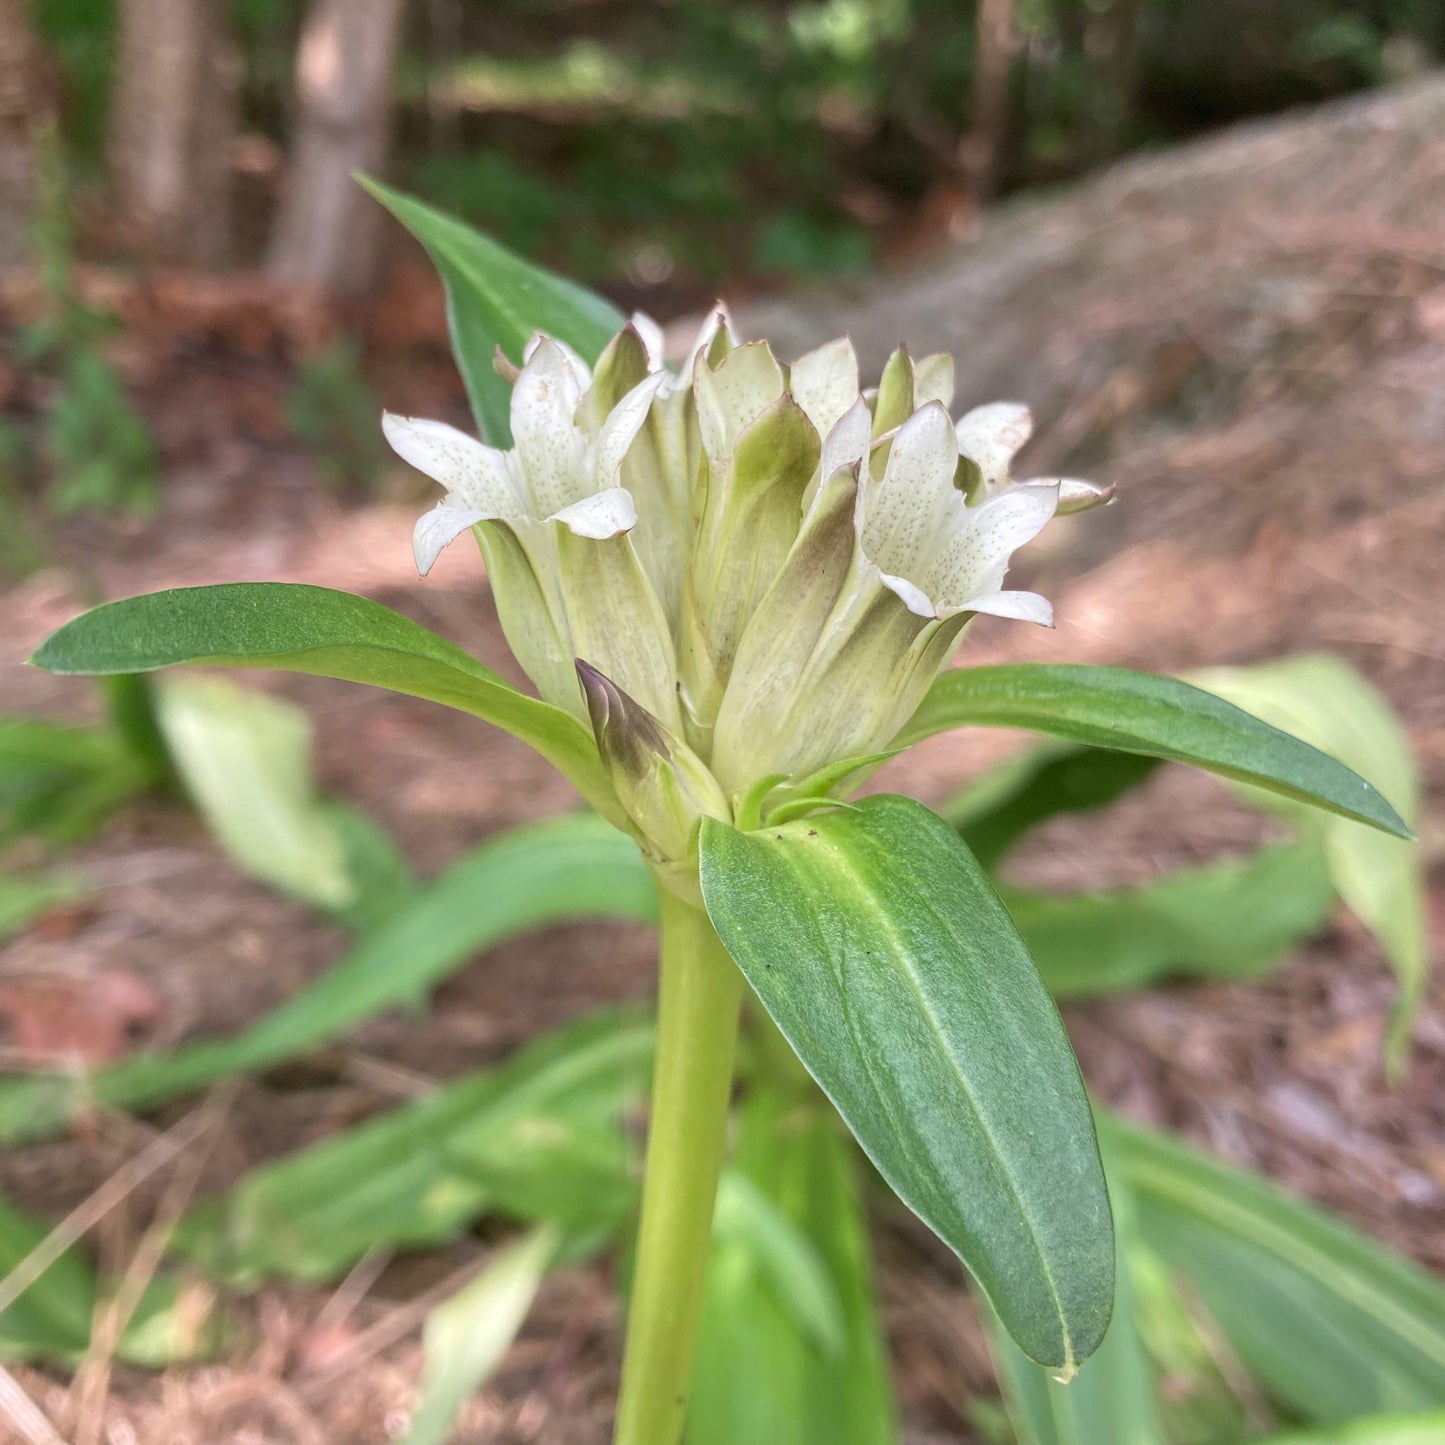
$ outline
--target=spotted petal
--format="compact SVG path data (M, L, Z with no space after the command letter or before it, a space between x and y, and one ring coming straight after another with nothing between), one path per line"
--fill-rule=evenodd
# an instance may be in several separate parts
M550 516L590 492L584 470L584 442L573 421L582 390L580 381L561 348L545 336L537 345L514 386L511 404L511 423L517 451L531 496L534 516Z
M418 519L414 529L413 542L414 559L419 574L425 576L431 569L443 549L474 524L488 519L488 513L457 506L445 500Z
M999 591L1013 552L1037 536L1056 512L1058 496L1057 484L1011 487L975 507L964 509L964 525L956 527L932 560L922 585L945 610L989 611L980 601Z
M825 436L859 399L858 363L851 339L844 337L824 345L798 359L790 368L789 388L821 436Z
M664 374L659 372L646 377L629 391L610 412L598 436L593 467L593 482L598 488L610 488L615 486L624 458L645 422L654 397L665 379Z
M1031 413L1023 404L1012 402L997 402L974 408L958 420L956 431L959 451L974 462L980 470L986 494L1007 484L1013 457L1030 438L1033 425Z
M382 419L383 433L398 456L443 486L456 504L490 518L513 517L525 513L525 503L508 467L506 455L446 423L385 413Z
M564 524L573 535L594 540L605 540L628 533L638 524L638 513L632 497L626 489L613 487L598 492L556 512L548 520Z

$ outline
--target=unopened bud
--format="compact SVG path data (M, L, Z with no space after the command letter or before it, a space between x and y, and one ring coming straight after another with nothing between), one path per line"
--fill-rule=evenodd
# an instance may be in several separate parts
M699 757L651 714L598 669L578 658L575 665L600 755L611 776L619 798L647 854L659 863L674 863L686 857L692 848L694 829L704 814L730 822L731 812L719 785Z

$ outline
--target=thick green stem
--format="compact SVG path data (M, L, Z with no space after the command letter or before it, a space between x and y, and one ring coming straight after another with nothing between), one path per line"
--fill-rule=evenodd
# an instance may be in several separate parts
M661 964L657 1050L640 1227L614 1445L675 1445L680 1438L690 1385L718 1179L724 1155L742 979L705 914L665 890L661 890Z

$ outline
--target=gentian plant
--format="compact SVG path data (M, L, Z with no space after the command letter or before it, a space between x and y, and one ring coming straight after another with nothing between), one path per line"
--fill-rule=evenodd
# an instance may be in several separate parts
M897 351L867 390L846 338L785 363L762 341L740 341L719 307L676 373L663 366L657 329L522 263L447 217L377 188L382 198L427 244L447 283L457 357L489 444L442 423L387 416L391 445L445 489L413 536L420 571L465 532L478 539L507 641L539 696L519 692L462 649L372 601L300 584L242 584L164 592L95 608L51 636L34 660L57 673L134 673L181 662L281 668L367 682L463 709L511 731L557 766L602 815L633 838L659 886L661 931L658 1039L642 1202L615 1439L622 1445L674 1445L683 1427L743 998L762 1006L898 1196L962 1258L1022 1351L1067 1380L1100 1344L1110 1320L1115 1273L1110 1207L1087 1098L1059 1016L1006 910L955 829L907 796L849 796L880 763L936 732L970 724L1022 728L1101 748L1188 762L1407 836L1392 806L1349 768L1212 695L1176 680L1109 668L1045 665L945 669L979 613L1050 624L1047 601L1003 586L1011 555L1059 513L1107 502L1109 490L1069 479L1013 480L1012 457L1029 436L1028 412L1015 404L981 405L952 420L952 361Z

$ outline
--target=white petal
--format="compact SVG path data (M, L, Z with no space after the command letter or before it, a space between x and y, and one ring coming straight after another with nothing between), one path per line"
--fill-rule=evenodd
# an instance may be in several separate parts
M963 509L965 524L955 529L938 553L930 570L919 579L949 610L961 607L964 603L999 590L1012 553L1037 535L1057 511L1058 486L1012 486L976 507Z
M1114 498L1116 488L1113 484L1102 485L1075 478L1035 478L1018 484L1024 486L1057 485L1059 489L1058 515L1072 514L1111 503Z
M699 419L703 443L710 455L721 456L729 450L740 432L783 394L783 378L781 369L766 343L749 343L730 352L714 371L699 354L695 372Z
M626 489L614 487L596 493L559 510L547 519L565 525L574 535L595 540L606 540L628 532L637 524L638 516L632 496Z
M419 574L424 576L430 571L441 551L461 534L477 522L489 519L488 514L455 506L442 502L418 519L414 529L413 542L414 557Z
M951 406L955 388L955 362L950 353L936 353L923 358L915 363L914 406L920 407L931 401L939 401L946 407Z
M388 442L401 458L443 486L461 504L497 517L516 515L523 503L511 481L505 454L450 425L441 422L383 413L382 428Z
M578 352L567 343L558 338L551 337L540 331L533 334L525 346L523 355L524 365L531 360L544 342L548 342L559 350L565 358L576 382L579 392L585 391L591 382L591 369Z
M634 311L630 318L630 323L641 338L647 353L649 370L657 370L662 367L665 359L665 339L663 329L652 317L640 311Z
M942 405L932 402L902 423L893 439L883 479L867 482L862 541L865 554L885 572L920 578L939 545L956 526L955 515L964 512L963 499L952 484L958 456L951 420Z
M840 469L862 464L867 457L871 446L871 415L865 402L860 398L855 401L826 435L822 447L820 472L825 483Z
M645 422L653 399L665 379L664 373L656 372L645 378L627 393L610 412L599 433L594 460L593 481L598 488L614 487L625 455Z
M1028 408L1019 402L997 402L975 408L965 414L957 423L958 450L978 464L988 488L997 488L1007 482L1012 459L1032 435L1032 418Z
M798 359L791 367L789 389L821 435L826 435L859 397L858 365L851 339L844 337L828 343Z
M516 447L527 481L534 515L548 516L584 496L589 490L583 469L584 442L573 421L581 390L580 383L560 345L542 336L512 390L511 421Z
M708 352L719 332L725 332L735 347L739 339L736 335L728 308L719 301L704 320L688 354L686 364L683 369L683 376L690 376L696 358Z
M913 583L902 577L880 572L879 577L882 583L896 594L905 604L909 611L920 617L931 619L938 617L938 610L928 596Z
M1054 621L1052 605L1048 600L1037 594L1024 591L998 591L965 602L957 611L976 612L1053 627Z

